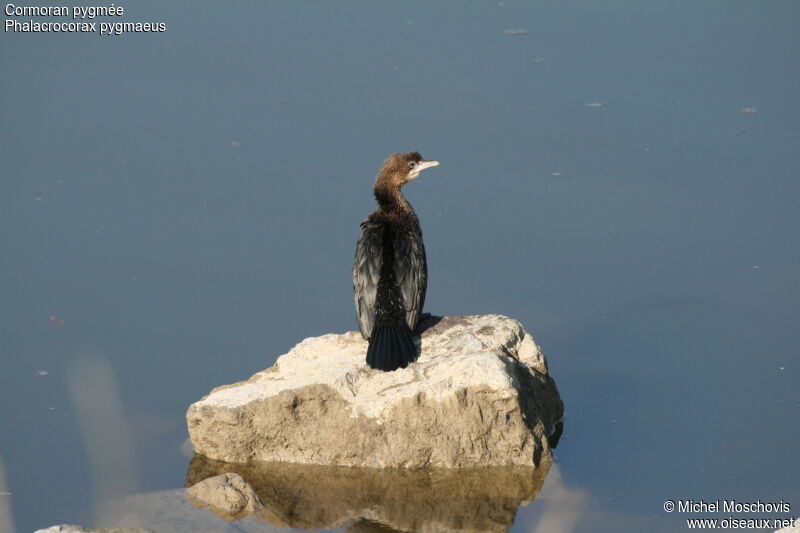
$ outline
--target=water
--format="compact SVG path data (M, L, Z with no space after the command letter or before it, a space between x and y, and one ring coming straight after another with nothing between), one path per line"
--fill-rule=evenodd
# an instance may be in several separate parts
M557 455L557 484L518 512L512 530L681 531L689 514L662 511L665 499L788 501L800 516L798 355L798 194L800 94L800 5L791 1L566 2L372 3L140 2L124 4L124 22L166 22L166 33L112 36L0 33L1 93L0 267L2 362L0 377L0 455L6 474L0 477L0 528L28 531L61 522L96 523L95 498L182 487L190 461L182 452L185 408L217 385L240 380L267 366L303 337L356 328L349 277L358 224L373 208L371 182L386 154L414 149L443 163L406 188L425 231L430 273L427 310L442 315L501 313L520 319L543 347L565 402L568 422Z

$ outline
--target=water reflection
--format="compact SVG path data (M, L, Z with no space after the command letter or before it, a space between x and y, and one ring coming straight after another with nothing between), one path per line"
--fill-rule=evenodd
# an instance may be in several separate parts
M94 500L95 522L102 523L107 521L109 512L107 503L112 499L135 493L138 486L132 436L114 372L107 360L99 357L85 357L77 361L67 371L67 387L73 403L82 434L91 471Z
M557 464L550 469L539 504L540 509L534 525L528 530L532 533L570 533L578 530L579 523L586 518L587 510L587 494L583 489L567 486L562 477L560 469Z
M14 523L10 501L11 492L8 489L6 482L5 469L2 457L0 457L0 533L13 533L14 529Z
M229 472L238 473L250 484L267 508L256 516L275 526L308 529L347 527L347 531L428 531L507 532L514 521L519 506L530 502L536 497L551 465L550 460L543 461L538 469L527 467L503 467L476 469L427 469L421 470L352 468L281 463L233 464L215 461L196 455L190 463L185 486L191 486L207 478Z

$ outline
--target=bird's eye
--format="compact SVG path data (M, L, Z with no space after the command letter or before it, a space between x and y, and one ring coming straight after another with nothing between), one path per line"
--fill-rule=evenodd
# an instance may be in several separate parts
M413 168L417 166L417 162L413 161L409 161L408 166L413 169Z

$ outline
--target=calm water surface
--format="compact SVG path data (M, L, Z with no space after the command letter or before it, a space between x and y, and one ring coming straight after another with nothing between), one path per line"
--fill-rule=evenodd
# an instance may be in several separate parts
M358 224L372 210L371 183L386 154L414 149L443 163L405 191L423 222L430 266L427 311L447 315L501 313L520 319L544 349L566 405L566 430L541 495L517 514L511 531L682 531L687 514L663 512L665 499L790 501L791 514L756 514L759 518L800 516L799 272L800 182L800 4L794 1L552 2L204 2L140 0L124 4L126 22L167 22L166 33L129 35L0 34L0 243L0 461L0 529L26 531L63 522L99 525L97 498L178 488L187 480L185 409L214 386L251 376L304 337L355 329L349 277Z

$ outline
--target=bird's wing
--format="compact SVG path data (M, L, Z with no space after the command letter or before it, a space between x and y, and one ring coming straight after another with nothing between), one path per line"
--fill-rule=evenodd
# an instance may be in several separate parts
M395 263L395 276L402 295L405 312L406 323L413 333L420 315L423 309L427 285L427 268L425 250L421 234L418 230L411 232L398 232L394 243Z
M382 253L383 227L375 216L371 215L361 225L361 230L356 251L353 269L354 298L359 326L362 336L366 339L370 338L375 321L375 304L380 272L382 263Z

